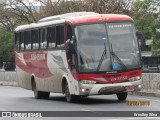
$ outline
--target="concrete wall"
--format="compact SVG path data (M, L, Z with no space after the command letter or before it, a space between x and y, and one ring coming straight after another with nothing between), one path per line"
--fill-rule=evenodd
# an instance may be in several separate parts
M18 86L16 72L14 71L0 71L0 85L5 85Z
M142 81L143 85L142 84L143 88L144 89L149 89L156 90L160 90L160 73L143 73L142 77Z

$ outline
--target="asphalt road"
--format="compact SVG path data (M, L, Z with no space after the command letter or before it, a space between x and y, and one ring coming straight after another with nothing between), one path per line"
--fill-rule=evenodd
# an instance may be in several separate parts
M43 120L47 119L56 120L86 120L134 120L156 120L160 119L154 116L152 118L150 117L144 117L143 115L148 111L151 112L156 111L160 111L160 98L156 97L151 97L137 96L129 95L127 99L127 101L121 102L118 101L116 96L114 95L91 96L87 98L84 98L75 102L76 103L68 103L66 102L64 97L62 94L58 94L52 93L50 99L46 100L41 99L39 100L34 99L32 91L23 89L24 88L5 86L0 86L0 111L51 111L64 111L62 112L58 113L60 117L49 118L30 118L32 120ZM121 118L121 115L120 111L142 111L143 114L142 114L143 117L129 117ZM113 116L107 117L97 117L101 115L101 114L102 113L97 111L112 111ZM71 117L76 115L78 116L84 112L93 113L93 118L92 116L88 117ZM24 119L28 120L29 118L0 118L0 120L2 119L7 120L20 120ZM136 101L140 101L143 103L151 103L146 105L140 104L131 104L134 102L138 102ZM63 112L65 111L79 111L77 112L69 112L69 117L64 117L67 112ZM129 112L123 112L122 114L129 114ZM118 113L119 117L115 117ZM102 114L103 115L106 113Z

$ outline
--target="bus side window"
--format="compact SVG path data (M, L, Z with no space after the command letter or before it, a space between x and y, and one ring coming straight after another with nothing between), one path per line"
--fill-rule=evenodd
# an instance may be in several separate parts
M30 31L26 31L25 34L25 49L27 50L31 50L31 32Z
M46 49L47 47L47 32L46 28L42 28L41 30L40 39L40 48L42 49Z
M17 50L19 51L20 48L19 47L19 39L20 35L18 31L16 34L15 32L15 41L16 39L15 43L16 47L15 45L16 49Z
M56 26L56 48L64 48L64 25L58 25L60 26Z
M25 47L24 46L24 32L20 32L20 50L23 51Z
M38 36L38 30L32 30L32 34L31 32L32 36L31 34L32 38L32 45L33 49L39 49L39 36L38 38L39 34Z
M48 28L47 29L47 35L48 47L51 48L55 48L55 42L56 32L55 27L50 27Z

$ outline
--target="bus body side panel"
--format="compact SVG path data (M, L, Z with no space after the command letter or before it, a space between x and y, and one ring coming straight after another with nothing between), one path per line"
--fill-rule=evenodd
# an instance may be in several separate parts
M38 90L41 91L52 92L54 91L54 87L53 80L57 79L56 76L56 67L54 63L54 61L52 65L52 66L48 64L48 60L49 60L53 61L47 56L49 56L48 51L36 51L34 52L28 52L26 56L27 56L28 60L28 64L30 68L30 71L29 71L34 77L36 84ZM50 66L52 69L51 71L49 68Z
M54 75L49 71L47 61L48 52L46 51L39 51L35 52L37 51L33 52L28 52L16 53L16 57L17 71L17 75L20 86L27 89L31 89L31 80L32 76L34 77L36 84L38 90L41 91L53 91L53 85L51 80L56 79L56 69L54 69Z
M70 88L71 94L79 94L78 83L73 77L68 67L65 51L63 50L55 50L57 51L39 52L32 52L16 53L17 74L19 86L20 85L23 88L27 89L31 89L31 80L32 76L34 77L37 87L38 90L40 91L44 91L61 93L62 91L62 80L64 76L66 78ZM40 56L44 56L45 55L44 59L43 57L41 58ZM76 87L76 92L75 90Z
M49 51L48 54L48 66L52 74L56 75L56 79L52 79L52 80L54 87L54 92L62 92L62 76L67 73L66 66L65 66L63 57L64 55L64 50L56 50L54 51ZM56 69L56 74L53 73L53 70Z
M48 65L51 72L53 73L53 68L56 68L56 79L53 79L52 81L54 86L54 90L52 91L59 93L63 92L62 91L62 81L63 77L66 78L67 81L69 85L69 87L71 94L74 94L73 86L74 86L73 84L75 80L74 79L71 74L69 67L68 69L68 64L67 62L65 50L59 50L55 51L49 51L48 54Z
M30 74L27 75L27 73L19 68L20 67L16 67L17 69L17 77L18 85L23 88L31 90L31 80L27 80L26 76L27 76Z
M31 85L31 74L27 72L24 70L23 69L23 65L21 64L25 64L25 59L24 61L23 53L15 53L16 57L16 69L18 84L19 86L26 89L31 89L32 88Z
M54 85L52 81L53 81L54 77L53 76L49 78L41 78L35 77L35 81L36 81L37 88L39 91L52 92L54 91Z

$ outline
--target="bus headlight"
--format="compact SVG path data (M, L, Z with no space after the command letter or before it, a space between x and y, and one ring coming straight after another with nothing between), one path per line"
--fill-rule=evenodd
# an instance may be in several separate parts
M141 76L136 76L136 78L135 76L136 80L140 80L141 78Z
M84 84L96 84L96 81L88 80L81 80L81 83Z
M127 79L130 81L130 82L140 80L141 78L141 76L137 76L135 77Z

